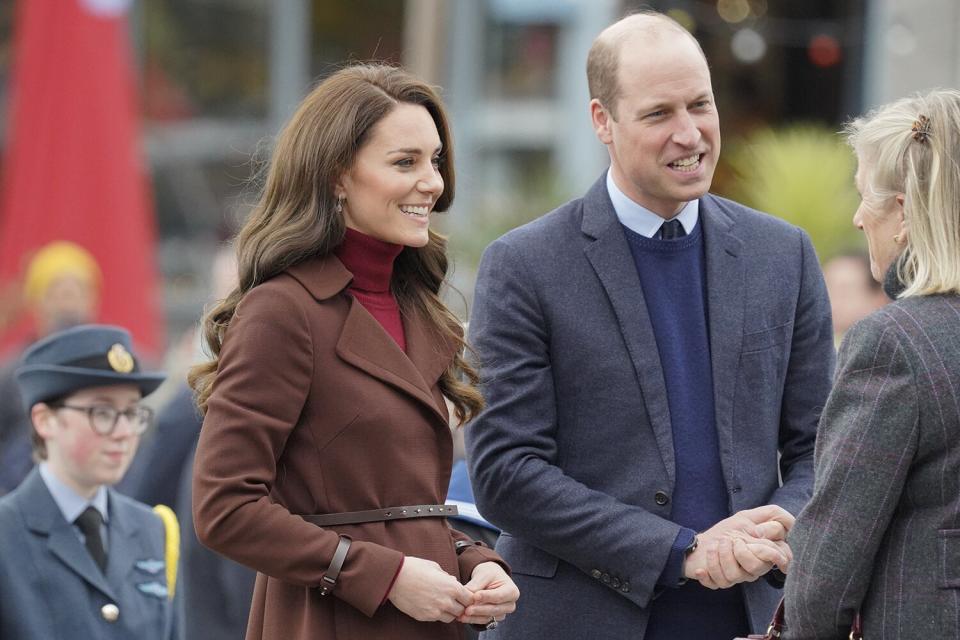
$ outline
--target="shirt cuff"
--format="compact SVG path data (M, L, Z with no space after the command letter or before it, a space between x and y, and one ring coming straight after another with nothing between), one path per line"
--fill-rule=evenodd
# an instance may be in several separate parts
M696 534L694 530L686 528L681 528L674 541L665 566L657 583L658 585L666 587L677 587L683 584L685 581L682 574L683 565L686 555L686 551L694 541Z

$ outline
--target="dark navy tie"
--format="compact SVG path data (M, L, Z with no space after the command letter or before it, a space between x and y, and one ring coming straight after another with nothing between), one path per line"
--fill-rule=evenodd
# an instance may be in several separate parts
M96 508L90 506L74 521L85 537L85 545L96 563L100 567L101 571L105 571L107 563L107 556L105 551L101 534L101 528L103 523L103 519L100 513Z
M673 219L664 222L660 229L660 237L664 240L671 240L685 236L687 234L679 220Z

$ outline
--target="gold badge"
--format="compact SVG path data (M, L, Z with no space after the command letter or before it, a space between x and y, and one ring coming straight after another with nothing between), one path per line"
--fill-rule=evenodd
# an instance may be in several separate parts
M130 373L134 367L134 360L132 355L126 349L123 345L117 343L112 346L108 352L107 357L108 363L116 372L123 373Z

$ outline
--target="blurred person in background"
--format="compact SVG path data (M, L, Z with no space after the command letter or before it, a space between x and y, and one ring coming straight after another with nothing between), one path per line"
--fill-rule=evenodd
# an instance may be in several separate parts
M816 447L814 495L788 537L796 557L785 587L786 628L783 637L790 640L847 639L856 612L861 612L865 638L960 638L960 280L960 90L937 90L887 104L848 125L847 134L859 162L855 181L862 200L852 222L866 234L872 273L894 301L848 330L841 347L836 378L820 422Z
M841 340L851 326L887 304L889 300L880 283L872 277L869 256L865 253L843 253L833 257L824 264L823 273L831 305L835 344L839 346Z
M454 191L451 141L446 113L434 89L398 68L356 64L331 75L306 97L277 139L260 201L236 239L240 285L207 315L203 329L213 359L190 374L205 416L195 460L193 492L195 526L201 543L258 571L247 632L247 640L461 639L461 622L494 626L514 609L518 593L497 553L450 528L444 504L453 457L445 398L451 400L459 423L469 420L483 403L463 356L462 328L438 297L447 269L444 239L429 228L431 213L449 208Z
M117 489L138 500L150 504L164 504L173 506L180 524L181 567L178 581L183 603L182 622L184 640L234 640L244 637L256 573L250 569L201 545L194 530L191 489L194 458L202 422L192 391L186 381L187 368L203 359L200 332L195 328L187 332L167 358L168 381L175 386L169 401L158 410L155 428L150 438L143 443L126 477ZM226 245L215 254L211 272L212 300L220 302L237 286L237 265L233 246Z
M128 331L107 325L83 325L49 335L28 348L16 372L25 405L30 408L35 455L41 461L18 488L0 500L0 637L21 640L53 640L107 638L136 638L140 640L169 640L178 636L168 572L167 532L163 522L149 508L110 489L124 474L153 413L140 402L163 382L164 374L141 371Z
M102 275L96 260L85 248L71 242L57 241L40 248L28 263L24 278L22 300L33 318L37 339L59 330L94 321L98 313ZM0 495L11 491L26 477L34 463L30 454L31 421L24 408L15 376L20 353L0 368Z
M585 195L495 241L485 252L479 269L470 334L480 362L486 407L465 433L473 487L481 513L503 530L496 547L510 565L523 597L521 607L488 638L606 638L724 640L766 627L780 596L776 588L791 559L783 537L811 493L815 429L829 386L834 356L829 304L813 245L802 229L708 193L720 150L719 121L707 62L696 40L682 26L662 14L641 11L606 28L594 42L587 59L592 124L610 156L610 168Z

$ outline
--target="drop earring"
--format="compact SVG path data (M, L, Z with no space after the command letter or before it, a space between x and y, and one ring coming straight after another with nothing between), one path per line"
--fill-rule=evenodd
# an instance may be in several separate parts
M343 206L344 198L342 195L338 195L335 210L338 214L342 214L343 210Z

